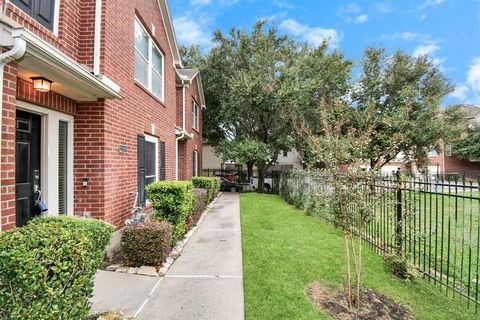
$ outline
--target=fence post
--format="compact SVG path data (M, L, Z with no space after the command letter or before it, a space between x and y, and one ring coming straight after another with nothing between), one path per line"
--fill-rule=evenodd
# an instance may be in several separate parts
M401 184L400 169L398 169L396 173L396 226L396 230L395 234L396 238L396 252L399 256L402 255L402 191Z

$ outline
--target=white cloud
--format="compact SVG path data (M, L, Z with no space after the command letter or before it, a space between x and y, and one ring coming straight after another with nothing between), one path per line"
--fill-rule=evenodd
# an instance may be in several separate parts
M391 5L392 4L380 2L376 2L378 3L374 3L374 7L378 12L383 14L391 12L393 9Z
M444 0L426 0L426 1L416 9L421 10L431 6L437 6L442 4L446 1Z
M470 90L469 87L463 84L462 84L455 87L454 92L452 92L449 96L454 99L463 102L467 99L468 94Z
M422 21L426 20L428 16L426 15L428 14L423 14L420 16L420 20Z
M189 45L193 44L197 44L202 47L206 47L211 43L210 40L211 37L209 32L205 30L206 28L198 22L199 20L193 19L187 16L183 16L178 18L173 21L175 28L177 38L181 44Z
M357 3L353 2L345 5L341 5L338 9L338 15L347 22L349 23L353 22L357 22L361 23L366 21L360 21L358 20L360 17L360 20L365 19L365 17L368 19L367 15L362 14L362 9Z
M470 88L478 94L480 94L480 57L476 57L473 61L470 66L469 70L467 74L467 83Z
M191 6L199 7L204 6L217 5L225 7L228 7L233 5L237 3L240 0L216 0L218 1L210 0L191 0L190 3Z
M414 50L412 54L415 57L417 57L426 55L431 56L432 54L440 49L440 48L441 47L434 43L431 43L427 44L421 44L417 46Z
M304 41L306 41L316 46L320 44L325 40L328 40L329 44L334 48L338 47L340 39L338 32L334 29L326 29L319 27L312 27L298 23L298 22L292 19L287 19L282 22L279 27Z
M294 9L295 7L296 6L286 1L282 0L276 0L272 2L278 7L282 9Z
M356 22L359 23L364 23L368 21L368 15L366 14L361 14L363 15L359 15L356 19Z
M393 34L390 38L393 40L413 41L417 41L426 42L430 41L430 37L428 34L412 32L400 32L402 33L397 33Z
M212 2L212 0L192 0L191 3L191 4L195 6L199 6L210 5Z
M457 85L454 92L450 94L450 97L460 102L465 103L463 102L480 104L480 57L475 57L472 61L466 74L466 79L465 83Z

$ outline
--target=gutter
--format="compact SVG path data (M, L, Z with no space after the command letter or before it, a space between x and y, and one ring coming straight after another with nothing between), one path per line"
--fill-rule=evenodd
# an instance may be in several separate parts
M3 124L3 98L4 76L4 68L7 63L17 60L23 57L26 51L26 40L19 38L15 38L14 43L12 49L4 53L0 54L0 141L2 141L2 132L1 128ZM0 167L1 163L2 149L0 145ZM2 230L2 225L0 222L0 233ZM0 204L1 202L2 195L0 192ZM0 180L0 191L1 189L1 178Z
M94 37L94 42L93 73L96 77L100 75L100 58L101 36L101 29L102 7L102 0L96 0L95 7L95 14Z

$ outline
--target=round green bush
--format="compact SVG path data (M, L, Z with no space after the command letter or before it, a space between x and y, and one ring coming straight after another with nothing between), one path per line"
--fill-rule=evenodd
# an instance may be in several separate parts
M90 311L89 299L93 290L93 281L96 270L101 266L105 249L114 230L112 226L102 221L91 219L63 217L59 218L49 217L33 219L27 226L0 233L0 319L34 319L38 320L57 319L84 319Z

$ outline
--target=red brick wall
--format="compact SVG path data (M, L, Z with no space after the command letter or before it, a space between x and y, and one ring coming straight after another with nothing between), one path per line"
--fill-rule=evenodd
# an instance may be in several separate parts
M1 181L0 200L0 218L1 230L7 230L15 226L15 156L16 100L16 83L17 64L13 62L8 64L4 68L3 95L1 134L1 160L0 177Z
M14 5L9 1L6 6L5 15L23 26L30 31L66 54L73 59L92 68L93 54L93 38L95 7L95 0L62 0L59 3L58 35L43 26ZM2 0L3 5L6 0Z
M84 174L91 178L89 172L81 173L77 170L75 183L76 197L76 213L83 211L82 206L89 204L92 214L96 215L93 205L98 196L102 202L99 206L98 214L103 214L103 218L119 227L123 225L125 219L129 217L134 198L130 193L137 191L137 134L152 134L166 143L166 179L175 179L175 142L176 104L175 73L173 61L156 0L139 1L124 1L106 6L104 12L105 23L104 28L104 52L102 64L105 75L121 86L124 100L105 100L102 117L104 122L99 129L104 131L98 133L97 150L93 151L101 158L96 164L99 182L104 179L103 195L91 185L83 190L79 185ZM144 27L153 35L152 24L156 27L154 39L164 55L165 100L163 104L134 81L134 24L136 12L144 23ZM119 144L127 145L128 153L119 153ZM85 117L89 117L93 111L95 115L99 110L85 109ZM89 170L86 165L83 170Z
M200 98L198 89L197 78L195 78L193 82L186 91L186 105L185 109L186 117L186 126L185 130L190 133L193 133L193 139L185 141L181 148L179 148L179 179L184 180L189 180L193 175L193 151L197 149L198 155L198 174L202 176L202 112L200 102ZM192 99L194 99L199 107L199 126L198 130L192 129Z
M33 89L33 85L32 83L16 77L17 81L17 99L26 101L38 105L65 113L69 114L74 115L76 110L77 102L73 100L56 93L52 91L48 92L40 92Z
M76 102L54 93L39 93L32 90L30 83L16 78L16 63L9 64L5 70L2 139L2 178L1 221L4 229L13 227L15 217L15 113L16 95L20 99L74 115L74 214L81 214L86 211L95 217L104 219L119 227L123 226L124 220L129 217L134 198L129 192L137 192L137 134L152 134L166 143L166 179L175 179L175 127L177 119L176 104L176 82L172 56L156 0L145 0L129 1L125 0L115 2L103 1L101 63L101 72L120 85L124 99L84 103ZM58 37L9 3L6 11L8 16L81 63L92 66L94 9L94 0L61 0ZM141 18L146 29L150 32L165 58L164 68L165 96L164 102L159 101L134 80L134 22L136 14ZM191 166L191 153L196 143L200 152L201 144L198 133L187 154L190 160L184 162ZM119 153L119 145L127 145L128 153ZM82 186L83 177L90 179L87 187ZM192 111L187 109L187 121ZM156 28L154 36L152 25Z

